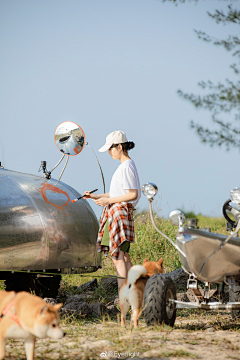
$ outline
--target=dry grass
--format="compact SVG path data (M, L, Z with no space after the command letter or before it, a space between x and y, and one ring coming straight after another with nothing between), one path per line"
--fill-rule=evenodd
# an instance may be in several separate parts
M76 320L73 318L62 320L62 327L66 334L63 340L57 341L46 339L38 339L36 346L36 354L35 359L66 359L73 360L101 359L100 354L104 351L107 359L111 358L118 359L134 358L165 359L199 359L210 360L214 359L218 360L239 359L240 324L232 323L228 313L217 313L195 312L190 314L184 313L178 317L174 328L159 325L147 327L143 319L140 320L140 325L138 329L131 329L128 321L126 328L121 328L119 319L111 319L107 316L100 319L86 319ZM24 359L24 349L22 341L17 341L9 340L7 343L7 349L8 359ZM231 325L231 329L225 327Z

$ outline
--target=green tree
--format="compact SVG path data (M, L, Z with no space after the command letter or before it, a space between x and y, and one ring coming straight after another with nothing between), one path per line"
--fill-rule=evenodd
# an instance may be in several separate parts
M202 108L210 111L214 125L213 130L191 121L190 126L197 134L202 142L211 146L224 146L228 150L234 147L240 149L240 66L240 37L236 36L229 36L224 39L217 39L212 37L204 32L195 30L198 38L202 40L223 48L227 50L235 60L231 67L236 79L234 82L227 79L223 82L215 83L202 81L197 84L206 91L206 95L201 96L199 95L184 93L182 90L178 90L178 94L184 99L188 100L197 108ZM239 33L240 17L240 10L233 8L233 4L230 4L226 11L215 10L215 13L207 13L216 23L225 25L234 24ZM185 2L185 0L168 0L176 4ZM239 1L234 1L235 4L239 5ZM227 117L231 121L226 121Z

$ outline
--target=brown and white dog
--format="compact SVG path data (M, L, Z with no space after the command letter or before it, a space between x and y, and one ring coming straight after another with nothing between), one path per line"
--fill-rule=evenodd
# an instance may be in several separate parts
M43 338L49 337L55 339L60 339L65 335L59 326L60 320L58 312L59 308L61 308L62 304L58 304L53 306L48 304L39 297L31 295L25 292L20 292L16 294L14 291L8 292L0 290L0 312L3 316L0 322L0 360L4 359L5 355L5 339L12 338L21 339L25 339L25 347L27 360L33 360L34 354L35 341L36 337Z
M125 279L120 289L119 296L119 303L121 311L121 325L125 327L126 321L126 316L129 306L131 306L132 312L131 323L133 319L135 329L138 327L138 319L140 315L140 311L143 305L143 299L145 287L148 279L151 276L158 273L163 273L163 259L162 258L157 262L147 260L149 259L144 259L143 266L139 265L132 266L129 271L127 279Z

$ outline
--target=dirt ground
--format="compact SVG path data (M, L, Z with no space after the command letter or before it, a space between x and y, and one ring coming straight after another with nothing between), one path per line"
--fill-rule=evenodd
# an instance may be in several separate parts
M62 320L62 327L66 334L62 340L38 339L36 343L35 359L64 359L75 360L79 359L83 360L92 359L135 359L139 358L144 359L166 359L170 360L177 359L200 359L209 360L215 359L219 360L240 359L240 322L237 323L232 321L229 313L211 313L194 311L190 313L184 310L176 320L174 328L163 326L157 326L147 327L143 319L140 320L140 327L136 330L131 330L129 321L126 328L121 328L120 324L118 319L103 319L82 320L78 321L72 319ZM25 354L23 341L8 340L6 344L6 359L25 359Z

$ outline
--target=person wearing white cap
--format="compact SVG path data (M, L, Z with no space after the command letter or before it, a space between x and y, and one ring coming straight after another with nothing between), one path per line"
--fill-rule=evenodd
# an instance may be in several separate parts
M109 248L113 262L116 267L118 277L126 278L129 270L132 265L129 254L130 244L134 242L135 233L134 235L133 211L140 198L141 194L140 184L137 170L134 161L128 156L128 151L136 146L134 143L127 140L126 134L122 131L118 130L111 133L106 137L106 143L98 151L103 152L108 151L108 154L115 160L120 160L121 163L113 175L110 186L109 193L101 194L95 194L85 190L84 198L92 198L98 206L104 206L100 221L100 227L97 242L97 248L99 252L104 252L104 256L108 254ZM118 288L119 290L124 280L118 278Z

